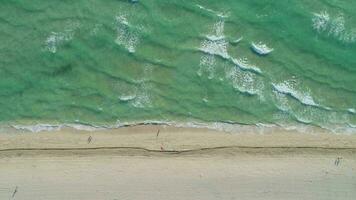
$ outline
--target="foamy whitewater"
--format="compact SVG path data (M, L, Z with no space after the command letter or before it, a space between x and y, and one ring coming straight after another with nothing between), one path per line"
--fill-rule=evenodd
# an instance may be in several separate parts
M324 0L306 1L288 1L278 0L265 3L257 0L219 1L184 0L180 1L154 1L142 0L136 3L129 1L56 1L35 0L27 1L6 2L0 9L0 132L11 130L30 132L57 131L66 128L85 130L98 130L148 124L155 124L182 127L201 127L234 132L255 130L263 134L276 129L312 132L319 130L344 134L356 134L356 13L356 2Z

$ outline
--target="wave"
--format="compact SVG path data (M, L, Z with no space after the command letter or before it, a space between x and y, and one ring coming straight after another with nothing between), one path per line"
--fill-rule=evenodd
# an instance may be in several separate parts
M205 36L207 40L214 41L224 40L225 38L225 36L221 36L211 35L207 35Z
M314 121L310 120L304 118L298 117L296 117L296 120L301 123L306 124L313 124L311 123Z
M212 34L206 36L207 39L203 40L198 50L208 55L201 56L200 63L200 68L198 71L198 75L202 76L203 68L207 68L209 74L208 78L211 79L214 77L215 63L216 63L215 56L218 56L234 64L243 70L248 70L260 74L263 72L259 68L253 65L249 64L247 58L234 58L230 56L228 52L228 48L229 42L225 40L224 31L224 21L220 21L215 24L213 29ZM241 40L242 38L238 39Z
M209 40L205 40L201 43L201 47L198 49L201 51L208 54L221 56L223 58L228 59L230 58L227 51L228 42L224 40L217 40L213 41Z
M145 82L143 82L137 86L136 87L134 91L134 98L126 101L130 101L131 105L136 108L140 108L151 107L152 105L152 97L149 91L151 90L151 89L150 85ZM132 95L131 98L133 97Z
M36 133L38 132L49 131L58 131L62 129L63 128L62 125L58 125L44 124L38 124L34 125L13 125L12 127L18 130L24 130Z
M126 49L131 53L133 53L136 51L136 47L139 43L139 40L138 33L134 32L135 31L130 30L130 25L125 15L119 15L121 16L116 16L116 22L117 28L116 26L117 36L115 40L115 43L119 45L124 47Z
M352 128L355 128L356 130L356 125L349 123L348 122L348 126Z
M287 95L291 95L288 93L281 93L277 91L274 91L277 102L277 108L281 111L294 119L296 122L309 125L315 126L329 131L333 133L337 133L342 132L349 133L351 130L347 127L350 121L350 116L345 113L346 112L341 113L337 111L329 109L322 107L325 109L319 109L320 107L311 106L313 107L289 104L289 99L288 101Z
M290 95L291 96L300 102L305 105L318 107L322 107L320 105L316 103L311 95L307 92L301 92L295 89L295 87L293 83L286 81L278 84L272 83L273 88L278 92L284 94Z
M354 114L356 114L356 110L354 108L350 108L346 110L349 111L347 112Z
M281 93L275 90L273 90L274 97L276 98L277 103L276 105L277 107L280 111L290 113L288 112L292 109L291 107L288 103L288 100L285 94L283 93Z
M133 107L140 108L151 107L152 105L152 98L149 92L148 91L149 89L147 85L145 84L141 84L136 90L136 97L133 99L132 104Z
M120 101L125 101L123 102L130 101L136 98L136 95L124 95L119 97Z
M204 71L208 72L208 79L213 79L216 69L216 56L217 56L235 65L234 67L225 70L225 77L231 84L235 89L242 93L245 93L249 95L257 95L261 96L264 86L263 81L259 80L255 73L260 74L263 72L257 67L249 64L246 58L242 59L238 59L234 58L229 55L227 50L229 43L225 40L224 31L224 21L220 21L213 25L212 33L207 36L207 39L203 40L199 49L203 54L200 59L200 67L197 73L201 77Z
M199 50L205 53L213 55L217 55L222 57L228 60L229 56L227 50L228 46L228 42L225 40L224 31L224 21L218 21L218 22L214 24L211 33L206 36L207 39L203 40L201 43Z
M263 80L259 80L256 74L247 71L243 71L235 67L226 70L226 74L225 76L227 80L229 80L234 88L243 93L246 93L250 95L262 95L262 92L264 88Z
M138 108L151 107L152 105L152 87L153 87L150 81L152 78L153 71L153 67L151 65L147 64L141 69L141 73L134 79L131 79L131 82L129 83L123 81L119 81L113 84L112 87L114 92L118 94L118 100L122 102L124 102L133 107Z
M239 58L240 59L231 58L231 60L235 65L244 70L250 70L255 72L261 74L262 72L258 67L248 64L248 62L247 58L241 58L243 59Z
M207 71L209 75L208 76L209 80L210 79L214 78L215 70L215 66L216 60L215 56L219 56L223 58L224 59L229 59L230 55L229 57L227 49L228 47L228 43L225 39L224 32L224 21L219 21L214 24L210 34L206 35L206 39L202 40L199 50L205 54L201 56L199 65L198 76L202 76L203 72Z
M317 31L319 33L325 33L329 36L333 37L339 40L340 41L348 43L352 43L356 42L356 31L354 28L348 29L345 24L346 23L343 14L341 14L335 17L331 17L327 11L323 11L319 13L313 13L312 21L313 29Z
M251 43L252 49L253 51L259 55L265 55L270 54L273 50L274 52L274 49L269 47L265 44L261 42L256 43L254 42Z
M232 44L237 44L241 42L244 38L241 36L241 37L235 40L230 42Z

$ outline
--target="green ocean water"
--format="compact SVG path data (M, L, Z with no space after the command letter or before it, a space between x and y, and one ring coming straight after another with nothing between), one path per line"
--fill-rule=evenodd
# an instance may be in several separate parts
M356 1L328 0L300 0L296 1L276 0L142 0L136 3L125 0L28 0L7 0L0 2L0 123L5 124L76 123L107 125L122 122L161 121L186 122L223 122L241 124L276 124L282 126L305 124L336 130L356 130L356 12ZM263 43L274 50L268 56L260 56L250 48L253 43Z

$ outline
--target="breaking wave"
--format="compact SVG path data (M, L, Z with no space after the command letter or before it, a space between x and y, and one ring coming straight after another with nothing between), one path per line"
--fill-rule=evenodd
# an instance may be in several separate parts
M293 82L289 81L284 81L286 82L278 83L279 84L272 83L273 88L278 92L280 93L289 95L297 100L303 104L306 105L319 107L320 105L316 103L310 93L305 91L300 91L296 89L296 85Z

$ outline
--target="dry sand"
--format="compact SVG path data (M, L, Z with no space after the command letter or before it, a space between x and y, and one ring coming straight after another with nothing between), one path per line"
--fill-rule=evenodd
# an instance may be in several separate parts
M0 199L60 200L93 199L119 200L124 199L186 199L320 199L356 199L356 135L337 135L324 133L309 134L275 131L269 134L239 133L227 133L204 129L178 128L159 126L139 126L134 127L92 132L67 129L56 132L26 133L0 133ZM157 130L161 131L157 138Z

